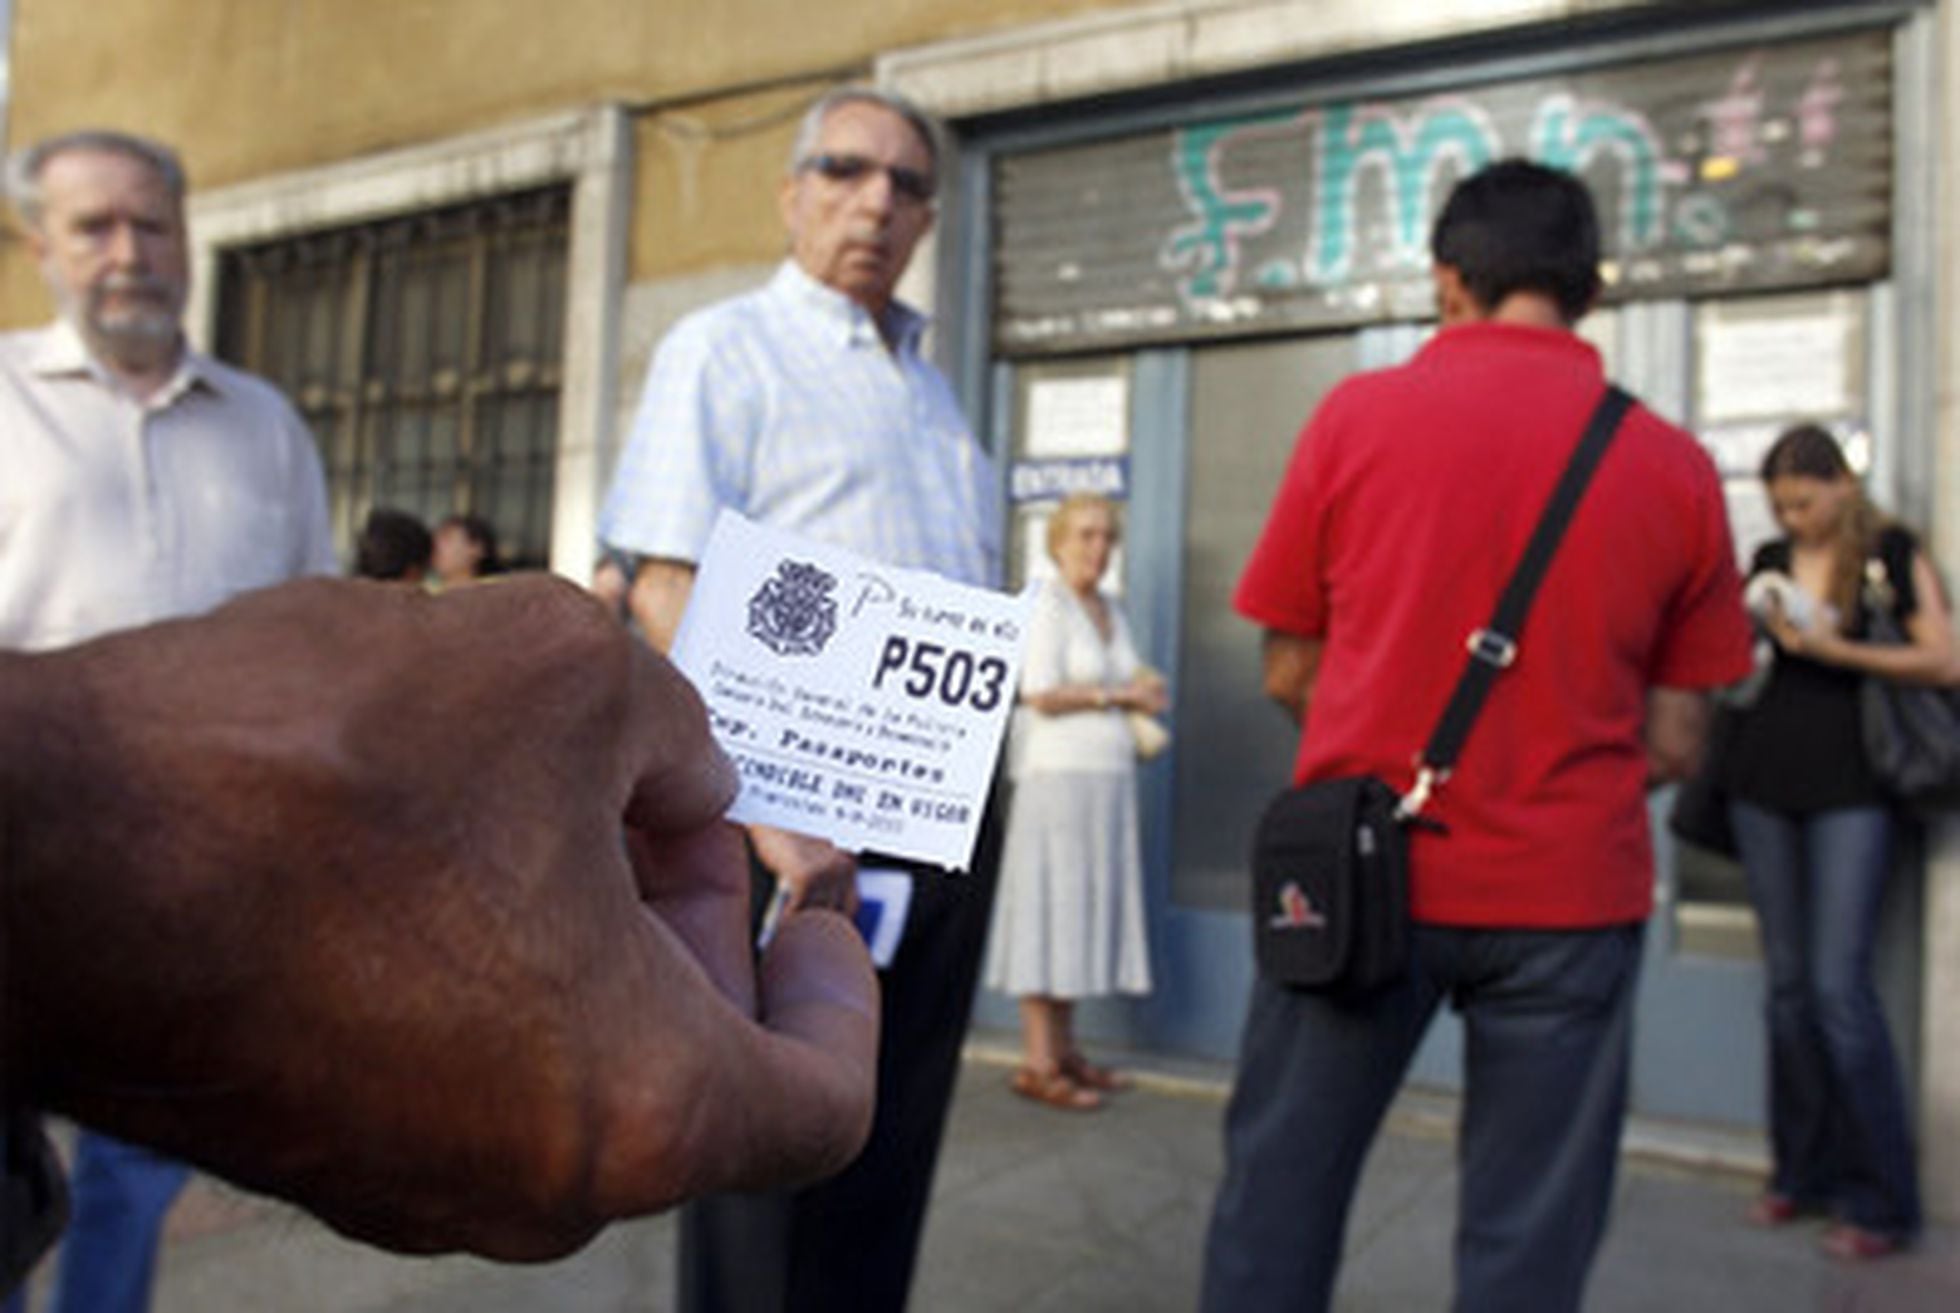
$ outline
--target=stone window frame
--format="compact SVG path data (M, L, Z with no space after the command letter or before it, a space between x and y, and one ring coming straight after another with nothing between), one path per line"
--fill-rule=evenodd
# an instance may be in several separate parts
M193 280L185 322L193 343L205 351L215 339L220 259L224 248L273 241L314 230L359 224L552 184L569 184L572 193L565 306L564 351L550 564L554 571L584 583L594 564L599 503L616 454L615 393L623 295L628 269L628 223L633 163L630 115L620 106L604 105L194 193L187 200Z

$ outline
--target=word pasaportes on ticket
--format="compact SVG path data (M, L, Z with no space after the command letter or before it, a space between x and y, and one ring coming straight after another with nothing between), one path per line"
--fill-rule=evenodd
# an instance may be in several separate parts
M883 566L850 552L769 528L724 510L703 553L672 656L703 697L717 741L737 765L743 784L729 817L817 835L853 852L873 851L966 870L1016 690L1031 595L1015 596L952 582L927 572Z

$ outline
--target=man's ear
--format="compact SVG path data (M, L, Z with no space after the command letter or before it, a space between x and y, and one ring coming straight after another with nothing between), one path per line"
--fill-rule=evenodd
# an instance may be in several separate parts
M1454 266L1438 263L1431 268L1439 317L1445 326L1484 318L1484 309L1467 288L1460 273Z
M785 229L793 242L796 223L796 208L799 180L797 174L793 171L785 174L779 185L778 197L779 213Z

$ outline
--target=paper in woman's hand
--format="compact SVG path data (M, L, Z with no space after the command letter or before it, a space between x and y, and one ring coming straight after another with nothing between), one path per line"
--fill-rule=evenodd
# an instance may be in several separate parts
M1778 571L1764 571L1751 578L1745 590L1744 599L1746 607L1758 622L1768 626L1779 618L1799 630L1809 630L1829 609L1824 603L1810 595L1788 574Z

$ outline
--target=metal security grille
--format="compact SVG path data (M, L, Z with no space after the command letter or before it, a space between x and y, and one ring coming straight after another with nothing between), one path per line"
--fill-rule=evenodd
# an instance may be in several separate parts
M1871 282L1890 271L1894 75L1891 31L1878 29L1511 81L1476 82L1442 93L1324 99L998 158L992 177L996 352L1025 357L1156 342L1205 340L1419 319L1432 313L1427 244L1430 224L1455 181L1496 158L1522 154L1580 174L1599 203L1609 300L1693 297Z
M554 188L227 251L220 265L219 355L280 385L312 428L326 468L337 540L346 549L371 506L387 506L415 512L430 522L468 510L494 523L505 559L518 566L544 566L549 552L563 342L569 191Z

